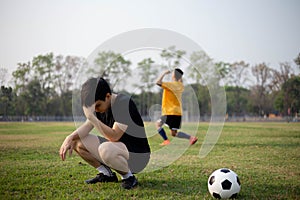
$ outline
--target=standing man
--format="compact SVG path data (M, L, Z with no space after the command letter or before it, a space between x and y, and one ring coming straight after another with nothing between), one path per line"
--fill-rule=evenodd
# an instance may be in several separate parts
M150 149L146 135L143 122L134 102L128 96L121 94L113 94L108 84L103 78L91 78L83 84L81 92L81 101L84 114L87 119L85 123L68 136L66 138L60 148L60 158L65 161L67 150L71 154L73 149L88 163L100 172L95 177L86 181L87 184L93 184L99 182L117 182L118 178L112 169L119 173L122 179L122 187L126 189L131 189L138 185L138 181L133 174L142 171L148 163L150 158ZM103 137L97 136L89 133L94 127Z
M165 124L168 125L172 136L180 138L188 139L191 145L195 144L199 140L195 137L190 135L183 132L178 132L181 126L182 114L182 94L184 90L184 86L182 82L183 71L177 67L172 73L172 81L170 82L163 82L163 79L166 75L171 73L169 70L165 71L158 79L156 83L159 86L163 89L162 104L162 115L160 119L156 123L156 127L158 132L164 140L161 144L162 146L171 144L162 126Z

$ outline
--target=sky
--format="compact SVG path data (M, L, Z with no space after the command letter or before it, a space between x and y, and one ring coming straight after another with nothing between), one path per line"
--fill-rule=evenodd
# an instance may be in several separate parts
M280 62L292 62L300 52L300 0L294 0L169 0L139 0L123 1L112 0L108 1L100 0L0 0L0 68L7 68L10 73L16 69L18 63L31 61L34 56L51 52L55 55L68 55L88 57L95 48L112 37L128 31L144 28L156 28L174 31L187 37L196 42L214 61L233 62L242 60L253 65L264 62L274 68L278 67Z

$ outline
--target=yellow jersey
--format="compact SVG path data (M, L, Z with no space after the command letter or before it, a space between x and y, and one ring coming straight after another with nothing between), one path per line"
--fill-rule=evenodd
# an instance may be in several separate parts
M161 87L165 90L163 90L162 103L162 115L177 115L181 116L182 114L182 94L184 90L184 86L182 82L172 81L174 82L162 82L162 83Z

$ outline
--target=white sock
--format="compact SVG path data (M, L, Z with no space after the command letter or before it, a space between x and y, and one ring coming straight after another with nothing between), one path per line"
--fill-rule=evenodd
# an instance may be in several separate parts
M105 175L110 176L112 175L112 173L110 169L103 165L102 165L96 169L101 173Z
M130 169L128 173L123 175L121 173L122 180L125 179L130 178L128 177L133 176L132 171L131 173Z

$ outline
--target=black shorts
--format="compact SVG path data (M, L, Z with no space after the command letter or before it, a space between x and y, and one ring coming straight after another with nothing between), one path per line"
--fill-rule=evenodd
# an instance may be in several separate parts
M173 130L177 130L180 129L181 125L181 122L182 116L176 115L164 115L163 117L162 115L159 121L163 124L166 124L169 128Z

